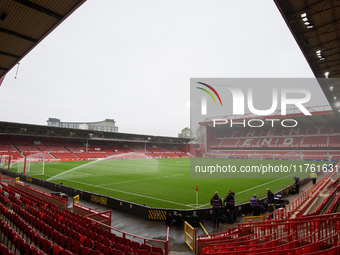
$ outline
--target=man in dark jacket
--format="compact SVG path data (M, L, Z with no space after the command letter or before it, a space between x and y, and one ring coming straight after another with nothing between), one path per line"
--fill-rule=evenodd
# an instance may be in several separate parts
M219 198L218 193L219 192L215 191L215 195L211 198L210 204L214 207L212 208L213 212L213 221L214 227L215 227L217 223L217 227L219 227L220 217L220 209L222 205L222 201L220 197Z
M295 181L294 183L296 191L296 194L299 194L300 183L300 179L298 177L294 177Z
M225 197L223 203L226 203L226 207L227 213L228 222L229 224L233 224L235 220L234 212L235 202L235 193L230 190L228 190L228 196Z
M275 206L275 202L274 195L270 190L268 187L267 191L267 195L268 209L268 213L270 213L274 211Z

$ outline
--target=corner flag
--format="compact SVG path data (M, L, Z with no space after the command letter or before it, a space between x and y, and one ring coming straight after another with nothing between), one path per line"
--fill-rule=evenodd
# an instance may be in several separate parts
M198 208L198 185L196 185L196 208Z

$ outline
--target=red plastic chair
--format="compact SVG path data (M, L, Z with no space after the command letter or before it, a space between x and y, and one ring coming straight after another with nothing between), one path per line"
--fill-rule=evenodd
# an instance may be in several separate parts
M104 239L105 238L101 235L97 235L96 240L95 240L98 244L98 242L101 243L102 243L102 242Z
M100 254L102 253L97 250L91 250L90 253L90 255L102 255Z
M123 245L120 243L115 243L113 246L115 249L120 250L122 249Z
M74 254L80 254L82 247L83 247L81 243L80 242L75 240L73 244L72 250Z
M61 255L72 255L73 253L67 250L63 250L62 252L61 250Z
M111 248L107 246L104 246L102 253L105 255L111 255L113 252Z
M88 239L89 238L91 237L92 231L88 229L86 229L85 231L85 235Z
M59 245L64 248L65 248L66 238L66 236L62 234L60 236Z
M48 241L50 240L42 239L41 248L41 250L47 254L51 251L53 246L52 242Z
M56 255L62 254L61 253L62 249L63 250L60 246L56 245L54 246L53 247L53 253Z
M93 247L94 241L93 242L90 238L86 238L86 240L84 246L85 246L91 249Z
M150 251L149 250L141 249L142 250L138 250L137 253L137 254L142 255L149 255L150 253Z
M141 247L140 243L133 241L132 244L132 246L134 253L137 253L137 249L138 251Z
M124 255L124 253L120 250L118 250L114 248L112 250L112 254L115 255Z
M79 241L83 246L86 240L86 237L84 235L80 235L79 237Z
M91 250L87 247L82 247L81 252L80 254L83 255L89 255Z
M126 247L127 246L132 246L132 241L129 239L125 239L124 243Z
M126 254L132 252L132 250L130 246L123 245L122 247L122 251Z
M146 244L142 244L141 247L142 250L146 250L151 251L152 250L152 246Z
M159 254L163 254L164 250L162 248L158 247L152 247L152 252L159 253Z
M96 242L95 243L95 250L100 251L98 252L102 252L103 248L103 244Z
M111 246L112 244L112 243L108 238L104 238L102 242L103 245L106 246Z

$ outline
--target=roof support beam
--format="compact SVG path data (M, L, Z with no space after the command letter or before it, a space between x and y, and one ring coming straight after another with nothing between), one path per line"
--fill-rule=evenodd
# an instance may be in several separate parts
M4 68L0 66L0 70L8 71L8 69L6 68Z
M3 55L15 58L21 58L19 56L9 53L1 51L0 50L0 54Z
M18 3L26 6L35 10L43 13L54 18L59 19L57 20L62 20L63 18L63 16L59 14L48 9L33 3L27 0L13 0Z
M333 7L324 8L329 1L320 0L320 1L302 8L303 9L295 10L294 14L299 15L304 12L308 9L311 13L308 14L315 14L323 12L333 8ZM318 8L321 3L324 4L321 9L322 10L316 11L315 10L315 9L317 6Z
M310 49L314 51L314 50L318 50L319 48L324 46L327 47L326 45L332 43L336 42L337 43L340 41L337 39L333 39L335 40L331 40L326 42L319 43L321 44L311 46Z
M13 36L18 37L25 40L30 41L34 43L36 43L39 41L35 39L28 36L26 36L22 34L11 31L0 27L0 32L8 34Z

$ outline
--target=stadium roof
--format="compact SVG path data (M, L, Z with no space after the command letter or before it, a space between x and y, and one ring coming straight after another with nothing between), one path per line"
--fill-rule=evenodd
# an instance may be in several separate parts
M40 0L2 0L0 3L0 79L9 71L27 54L38 44L52 31L59 25L82 4L87 0L60 0L56 1Z
M295 39L311 68L316 78L340 78L340 1L336 0L274 0ZM338 80L327 82L323 81L319 82L321 87L331 106L335 114L340 114L340 85Z
M190 139L184 138L157 136L148 135L132 134L113 132L107 132L87 130L66 128L56 127L37 125L16 123L8 122L4 122L0 121L0 135L30 136L33 137L61 138L71 139L90 140L116 141L127 142L154 143L182 144L190 143Z

